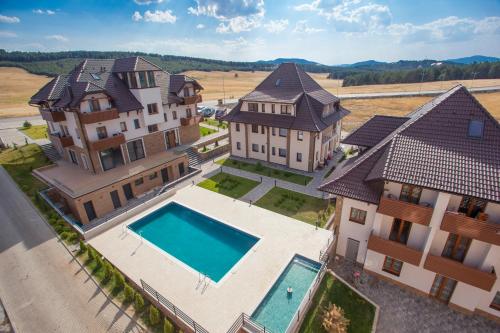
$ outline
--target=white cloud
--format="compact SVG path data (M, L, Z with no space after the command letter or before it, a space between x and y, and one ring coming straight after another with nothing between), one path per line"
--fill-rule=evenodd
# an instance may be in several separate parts
M160 10L156 10L153 12L149 10L148 10L142 15L137 11L136 10L132 16L132 20L135 21L139 21L143 20L147 22L162 23L170 23L172 24L176 22L177 18L172 12L171 10L166 10L162 11Z
M264 26L267 30L268 31L272 33L278 33L283 31L288 27L289 23L290 22L286 19L281 19L277 20L272 20L270 21L266 24Z
M163 2L165 0L134 0L134 2L138 5L149 5L155 3L155 4L159 4Z
M9 31L0 31L0 38L16 38L17 36L17 34L13 32Z
M68 38L62 35L57 35L57 34L55 35L51 35L45 36L46 39L53 40L61 42L68 42L69 40Z
M324 31L324 29L311 27L308 24L306 20L301 20L297 22L294 29L293 30L294 33L305 34L310 34Z
M188 7L188 13L198 16L204 16L213 17L220 21L219 25L216 29L216 32L221 33L238 33L244 31L249 31L260 26L265 13L264 4L264 0L196 0L196 7Z
M0 23L19 23L20 21L20 19L18 17L14 16L8 16L0 15Z
M47 15L54 15L55 13L56 12L48 9L47 10L39 9L33 9L33 13L42 15L46 14Z
M199 29L204 29L205 27L205 25L203 24L200 24L196 25L196 28Z

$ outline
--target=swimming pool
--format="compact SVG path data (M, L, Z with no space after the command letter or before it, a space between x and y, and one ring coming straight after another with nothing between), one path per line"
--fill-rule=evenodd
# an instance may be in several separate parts
M264 326L272 333L285 333L290 323L306 294L309 288L318 274L321 267L319 263L306 258L299 255L295 255L262 301L252 315L252 319ZM290 294L286 291L290 286L294 292Z
M258 238L241 231L186 207L175 202L171 202L161 208L129 225L128 228L161 249L195 270L209 276L211 280L217 282L258 242Z

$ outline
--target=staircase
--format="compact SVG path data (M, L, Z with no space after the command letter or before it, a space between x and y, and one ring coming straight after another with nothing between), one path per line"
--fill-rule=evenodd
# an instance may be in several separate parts
M54 162L60 159L61 157L56 149L52 143L47 143L49 144L40 145L40 147L46 156L53 162Z
M199 156L195 150L197 148L190 147L184 151L187 153L189 161L189 166L192 167L196 167L200 165L201 163L200 157Z

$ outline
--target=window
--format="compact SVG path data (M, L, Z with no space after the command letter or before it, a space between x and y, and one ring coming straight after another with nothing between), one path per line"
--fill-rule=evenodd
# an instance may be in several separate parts
M240 125L238 122L236 125L236 131L239 132L240 130Z
M297 140L299 141L303 141L303 131L297 131Z
M287 150L283 148L279 148L279 156L282 157L286 157L287 155Z
M403 262L388 256L386 256L383 266L383 271L385 271L389 273L394 275L399 276L402 268Z
M72 163L78 165L78 163L75 152L73 150L69 150L69 152L70 158Z
M258 103L248 103L248 111L254 112L258 112Z
M158 110L157 103L153 103L151 104L147 104L148 114L150 115L159 113L158 112Z
M129 156L130 161L133 162L133 161L141 159L145 157L143 145L143 143L141 139L131 141L127 143L127 148Z
M115 147L117 148L110 148L103 150L99 152L99 156L101 163L103 171L106 171L114 168L118 166L123 164L123 160L122 153L120 147Z
M421 187L405 184L404 184L401 191L399 200L411 203L418 204L419 202L422 189Z
M172 111L172 115L174 120L178 119L177 118L177 113L174 109L174 111Z
M393 223L389 237L390 240L402 243L403 244L407 244L412 223L411 222L400 220L402 219L395 218Z
M99 126L101 127L97 127L96 130L98 138L99 139L104 139L108 137L107 135L107 131L105 126Z
M93 98L89 101L90 109L92 112L96 111L100 111L100 105L98 99Z
M261 112L265 112L265 104L261 104Z
M258 125L252 124L252 133L258 133Z
M167 116L167 114L165 113L163 113L165 123L166 122L168 121Z
M366 211L355 208L351 208L349 220L356 223L365 224L366 215L367 213Z
M279 136L282 137L287 137L288 131L288 130L284 128L280 128L279 131Z
M236 146L237 150L241 150L241 143L240 142L236 142Z
M137 73L139 74L140 87L142 88L146 88L147 87L146 74L145 72L141 72Z
M275 136L276 134L274 126L272 129L272 135Z
M290 106L288 105L281 105L281 114L291 114L290 110Z
M491 304L490 303L490 307L496 310L500 311L500 291L498 291L495 296Z
M189 89L190 88L186 87L183 89L183 96L186 97L190 96Z
M95 73L91 73L92 78L95 80L101 80L101 76L100 78L99 74Z
M261 152L264 153L265 153L265 146L263 145L261 145Z
M261 134L265 134L265 127L263 126L261 126Z
M179 166L178 167L179 173L181 177L184 176L185 172L185 168L183 163L181 163L177 165Z
M468 133L469 137L476 138L481 138L483 135L484 125L484 121L482 120L470 120L469 124Z
M274 113L275 113L275 104L272 104L271 107L271 112Z
M252 144L252 151L255 152L259 152L259 149L258 144Z
M130 88L133 89L137 89L138 87L137 80L136 76L134 72L130 73L129 72L130 82Z
M97 218L94 207L92 201L88 201L83 204L87 215L88 220L91 221Z
M302 153L297 153L297 154L296 158L297 162L302 162Z
M86 155L82 153L81 156L81 158L84 169L88 170L89 169L88 162Z
M149 87L155 87L156 85L155 81L154 72L152 71L148 71L147 74L148 81L149 85Z
M275 156L276 155L275 152L275 147L272 147L272 155Z
M153 173L149 175L149 180L153 180L157 178L158 177L158 173L156 172Z
M148 131L149 133L153 133L157 131L158 131L158 125L156 124L152 124L154 125L148 125Z
M126 132L127 131L127 127L126 122L120 122L120 128L122 132Z
M139 129L140 128L140 124L139 119L134 119L134 127L135 129Z
M143 177L136 179L134 183L136 185L134 186L139 186L143 184L144 182Z
M192 117L192 113L191 109L187 108L189 109L186 109L186 116L187 118L191 118Z

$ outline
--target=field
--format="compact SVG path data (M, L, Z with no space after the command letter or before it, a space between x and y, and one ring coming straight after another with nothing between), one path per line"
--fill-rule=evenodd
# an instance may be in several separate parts
M28 102L31 96L35 94L40 88L51 79L45 76L31 74L20 68L0 67L0 117L16 117L34 115L38 115L39 114L37 109L28 105Z

